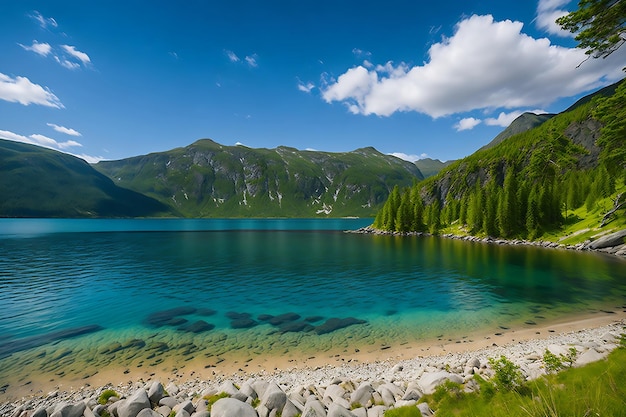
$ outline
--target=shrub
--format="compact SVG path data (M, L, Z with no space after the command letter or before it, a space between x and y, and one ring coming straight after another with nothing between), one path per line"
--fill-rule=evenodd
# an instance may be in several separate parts
M495 373L493 378L493 382L497 390L502 391L518 391L524 384L525 379L519 367L502 355L498 360L489 357L489 363L494 371Z

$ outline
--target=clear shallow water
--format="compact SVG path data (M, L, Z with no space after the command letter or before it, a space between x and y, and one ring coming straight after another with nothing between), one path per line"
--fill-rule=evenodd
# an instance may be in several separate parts
M82 352L93 361L93 357L111 343L139 339L134 355L151 356L150 343L167 343L168 355L190 355L187 345L193 342L207 358L233 350L261 354L287 347L314 351L343 346L402 343L440 337L460 337L481 329L526 323L530 326L545 320L620 306L626 302L626 261L603 255L527 247L499 246L428 237L400 237L346 234L341 231L369 225L372 219L306 220L78 220L0 219L0 354L0 369L28 350L16 346L50 349L61 338L55 333L97 324L104 329L63 341L77 356ZM201 320L215 328L197 333L179 330L180 324L159 326L146 322L152 313L186 306L190 311L174 316L191 324ZM300 316L303 331L292 332L258 319L262 315L278 315L293 312ZM351 318L365 322L329 332L318 331L328 318ZM233 329L232 312L245 313L259 325L244 329ZM31 358L23 363L45 366Z

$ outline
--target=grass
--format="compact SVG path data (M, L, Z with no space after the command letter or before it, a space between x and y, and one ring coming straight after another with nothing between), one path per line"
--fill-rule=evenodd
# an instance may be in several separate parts
M223 392L216 394L212 395L208 395L202 398L208 401L207 410L210 412L213 405L216 402L220 399L224 398L228 398L231 396L230 395L224 392Z
M111 389L107 389L102 392L98 398L97 402L100 404L105 405L111 397L119 397L119 394L115 391Z
M477 376L476 380L481 388L478 392L466 393L459 384L446 384L439 387L434 394L424 396L419 402L427 402L439 417L456 416L530 417L559 416L592 416L615 417L626 416L626 338L622 336L621 347L613 351L606 360L599 361L580 368L570 368L525 384L523 389L510 390L496 389L488 382ZM386 417L412 416L412 414L398 414L387 412Z

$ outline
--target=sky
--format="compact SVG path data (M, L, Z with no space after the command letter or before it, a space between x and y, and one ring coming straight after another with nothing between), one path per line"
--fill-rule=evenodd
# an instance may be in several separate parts
M119 159L186 146L205 137L222 144L264 148L283 146L332 152L345 152L369 146L411 161L427 157L445 160L464 158L489 142L524 111L558 113L581 97L625 77L626 47L603 59L589 59L577 46L572 33L561 31L553 20L577 7L577 1L557 0L454 0L436 1L302 0L230 1L170 0L17 1L0 0L0 138L35 144L79 156L89 162Z

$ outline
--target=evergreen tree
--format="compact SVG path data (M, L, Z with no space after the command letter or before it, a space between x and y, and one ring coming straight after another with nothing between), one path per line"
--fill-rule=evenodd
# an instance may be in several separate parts
M499 199L498 210L498 222L500 235L504 237L509 237L513 235L517 228L516 226L518 214L517 213L517 185L516 174L512 168L509 168L506 174L501 195Z
M431 234L437 234L441 226L440 219L440 205L439 201L435 199L431 204L427 206L427 217L428 229Z
M536 185L531 188L531 190L528 199L527 210L526 214L525 223L527 234L529 239L534 239L540 235L540 210L539 193L540 195L539 187Z

